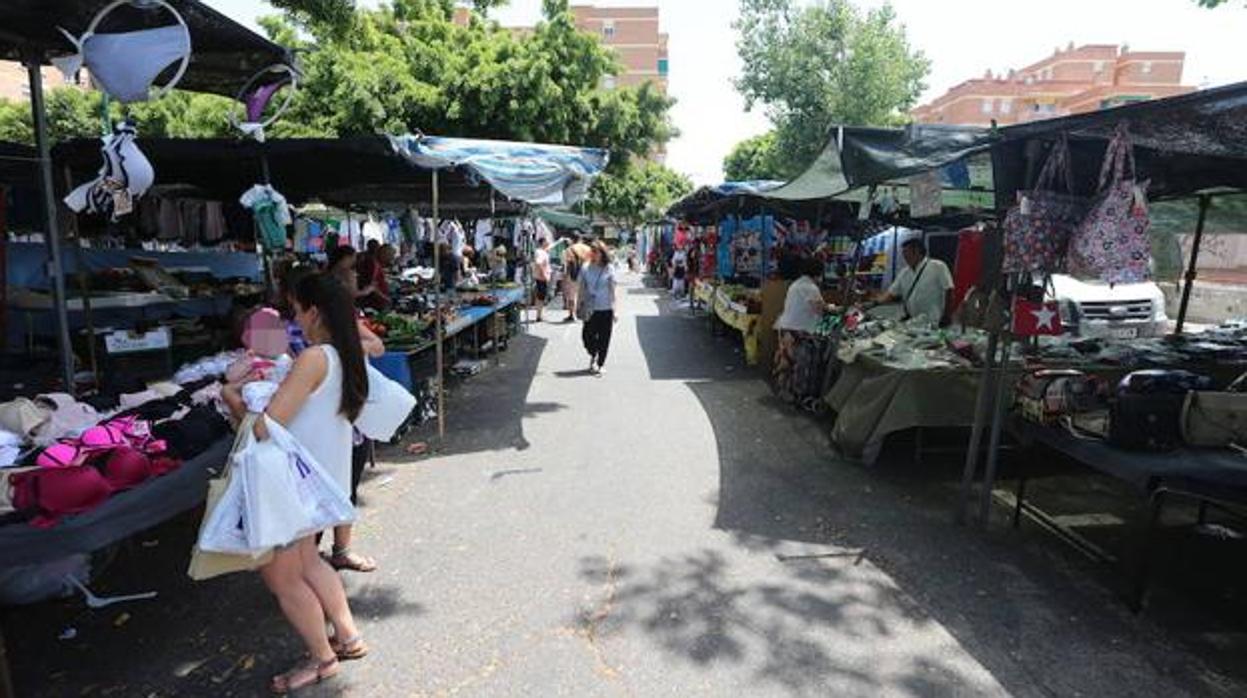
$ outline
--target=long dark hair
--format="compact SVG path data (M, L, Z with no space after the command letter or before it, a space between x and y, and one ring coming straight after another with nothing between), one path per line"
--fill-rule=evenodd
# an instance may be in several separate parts
M295 299L304 310L314 308L318 310L322 321L330 336L330 341L340 357L342 369L342 395L339 412L351 422L356 419L368 396L368 382L364 357L353 301L349 293L337 279L325 272L300 279L294 289Z
M609 247L601 240L597 240L592 243L591 247L593 252L601 255L600 262L596 256L592 259L593 263L603 267L610 266L612 255Z

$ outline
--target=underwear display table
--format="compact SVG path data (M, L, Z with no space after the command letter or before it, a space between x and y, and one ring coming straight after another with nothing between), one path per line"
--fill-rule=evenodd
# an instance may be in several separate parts
M170 473L147 481L131 490L115 494L95 509L79 515L67 516L52 528L37 528L27 523L17 523L0 526L0 569L53 561L76 554L88 554L159 524L199 505L206 499L208 479L225 464L232 442L231 437L220 440Z

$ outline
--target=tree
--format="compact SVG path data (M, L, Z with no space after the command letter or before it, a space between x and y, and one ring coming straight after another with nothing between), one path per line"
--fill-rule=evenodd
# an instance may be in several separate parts
M910 46L904 26L898 22L894 10L887 4L863 13L847 0L822 0L807 6L788 0L741 0L741 15L734 26L739 34L737 47L745 68L735 84L750 110L761 103L776 127L776 154L786 173L809 164L823 146L827 129L836 124L879 126L902 124L922 93L930 65L923 53Z
M783 180L790 177L792 168L783 167L776 150L777 142L776 132L772 131L742 141L735 146L725 159L723 165L726 181Z
M231 131L227 116L232 101L215 95L194 94L176 90L165 97L152 102L136 103L123 110L122 105L112 101L109 106L110 123L115 123L129 114L139 126L140 135L150 137L209 137L230 135ZM102 93L70 87L59 87L48 92L47 107L49 135L53 142L76 138L100 136L104 130ZM33 129L29 103L0 99L0 140L33 144Z
M692 183L687 177L663 165L650 161L631 161L618 168L599 177L591 188L586 205L587 211L625 229L635 229L645 222L662 217L671 204L692 191Z
M644 157L675 134L667 115L673 101L651 86L612 90L602 89L603 79L619 70L614 56L593 35L577 30L566 0L545 0L545 18L531 34L517 35L490 22L474 21L467 27L454 24L452 0L395 0L376 9L351 8L345 20L334 1L281 2L287 13L260 21L266 32L278 43L300 50L303 77L290 109L269 131L273 137L332 137L362 134L420 132L440 135L536 141L603 147L612 150L612 169L622 169L633 157ZM207 95L174 94L155 102L131 105L142 135L187 137L227 135L229 100ZM61 98L70 106L62 117L52 114L54 138L99 134L100 93L56 90L48 101L50 113ZM0 136L29 141L28 105L0 105ZM487 0L476 7L497 7L498 0Z
M614 170L636 157L645 156L675 134L667 114L673 102L651 86L612 90L601 88L604 78L619 71L615 58L593 35L577 30L566 0L544 0L544 20L529 34L519 35L486 21L460 26L451 22L454 6L447 0L395 0L379 9L355 9L350 32L340 35L336 26L299 15L265 19L262 26L280 43L310 50L302 56L304 79L289 112L273 129L274 136L333 136L366 133L419 131L432 134L575 144L610 148Z

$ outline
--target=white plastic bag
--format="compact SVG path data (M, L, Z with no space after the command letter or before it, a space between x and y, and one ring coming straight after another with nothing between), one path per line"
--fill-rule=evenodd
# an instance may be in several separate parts
M201 551L234 554L263 555L266 549L253 549L248 545L245 531L243 483L238 469L241 462L241 455L254 445L253 419L243 420L237 437L238 441L231 452L229 467L233 471L224 492L212 507L201 527L197 546Z
M355 520L355 510L347 495L306 450L286 429L265 415L263 416L270 439L254 443L240 455L240 478L243 482L244 504L243 522L248 546L252 549L283 546L308 535Z
M400 384L388 378L373 366L367 365L368 397L354 423L355 428L367 438L383 442L389 442L410 415L416 404L416 398Z

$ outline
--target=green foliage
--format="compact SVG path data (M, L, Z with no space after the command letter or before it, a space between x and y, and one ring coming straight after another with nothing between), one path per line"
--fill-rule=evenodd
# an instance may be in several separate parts
M334 25L309 21L304 17L266 18L262 25L276 41L310 50L302 56L304 79L290 111L273 129L274 136L331 136L366 133L419 131L438 135L521 140L609 147L616 168L633 156L644 156L674 135L667 113L674 102L649 86L633 89L601 90L603 78L618 71L615 57L591 35L577 30L565 0L545 0L545 19L530 33L520 35L480 20L463 27L452 24L453 3L442 0L396 0L388 6L355 10L349 34L338 34ZM476 6L485 10L500 3L487 2Z
M685 176L663 165L649 161L632 161L596 179L585 206L588 212L606 219L621 227L632 229L646 222L662 217L671 204L691 192L693 188L691 181Z
M454 25L452 0L397 0L374 9L355 8L353 2L336 0L275 3L288 10L283 16L263 18L261 25L276 42L298 49L304 76L290 109L269 131L273 137L323 137L420 131L437 135L523 140L610 148L615 169L622 169L632 157L644 157L675 134L667 115L673 101L649 85L633 89L602 90L603 78L619 70L613 54L592 35L576 30L566 0L546 0L546 19L530 34L519 35L489 22L475 21L468 27ZM143 136L209 137L232 133L226 118L231 102L216 96L175 93L158 101L130 106ZM55 140L101 133L99 92L58 89L49 94L50 127ZM0 102L0 138L31 142L28 104ZM476 4L486 10L502 3L495 0ZM116 119L122 111L114 104L110 111Z
M108 105L111 122L116 122L128 113L139 125L140 135L150 137L208 137L230 135L231 129L226 118L231 101L217 96L176 91L158 101L133 104L124 113L121 105L115 102ZM96 137L104 132L101 92L60 86L48 92L47 111L50 138L54 142L80 137ZM0 140L33 144L33 128L29 103L0 99Z
M724 160L723 166L726 181L775 180L786 180L795 174L792 169L783 167L777 152L777 134L773 131L768 133L752 137L736 144Z
M906 33L889 4L863 13L847 0L821 0L809 5L788 0L741 0L741 15L735 25L739 35L737 46L745 70L735 83L750 109L761 103L776 126L776 152L786 171L803 167L816 156L831 125L893 126L906 122L906 112L916 104L931 66L926 56L910 46Z

